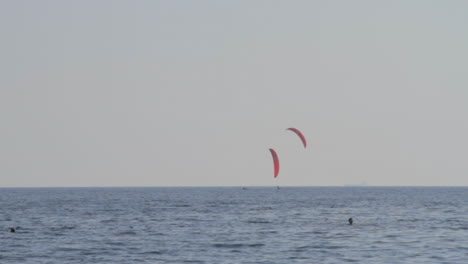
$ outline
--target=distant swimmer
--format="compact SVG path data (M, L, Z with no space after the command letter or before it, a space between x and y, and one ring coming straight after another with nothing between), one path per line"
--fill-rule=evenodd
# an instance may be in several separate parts
M16 229L14 228L9 228L10 232L16 232Z
M348 221L350 226L351 225L353 224L353 218L349 218Z

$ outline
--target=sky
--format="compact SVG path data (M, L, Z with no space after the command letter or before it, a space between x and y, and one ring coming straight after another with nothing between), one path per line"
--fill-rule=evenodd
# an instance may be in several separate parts
M0 9L0 187L161 186L339 186L350 184L365 184L373 186L468 186L468 29L468 1L397 0L393 1L364 0L282 1L110 1L101 0L65 1L1 0ZM281 166L278 178L273 178L273 165L269 147L278 151ZM299 139L288 127L299 128L307 138L308 146L304 150Z

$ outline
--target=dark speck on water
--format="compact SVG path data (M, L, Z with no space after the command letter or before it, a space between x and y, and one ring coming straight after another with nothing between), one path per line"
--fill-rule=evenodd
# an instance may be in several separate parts
M0 224L5 232L0 237L0 264L18 263L27 264L46 263L51 264L76 263L286 263L468 263L468 187L282 187L280 192L276 187L220 188L16 188L0 189Z

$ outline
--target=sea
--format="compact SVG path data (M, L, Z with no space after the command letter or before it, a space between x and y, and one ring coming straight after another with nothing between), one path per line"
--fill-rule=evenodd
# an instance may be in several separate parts
M468 187L279 187L185 187L121 188L0 188L0 263L45 264L84 263L237 263L267 264L280 263L451 263L468 264ZM353 224L349 225L348 218L353 218ZM15 228L17 232L10 232L10 228Z

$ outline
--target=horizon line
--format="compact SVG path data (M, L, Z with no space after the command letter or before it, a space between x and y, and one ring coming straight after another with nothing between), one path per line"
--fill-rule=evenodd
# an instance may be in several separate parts
M330 187L353 188L370 188L375 187L380 188L403 187L455 187L468 187L468 185L349 185L345 184L343 185L234 185L230 186L226 185L208 185L204 186L200 185L172 185L150 186L0 186L0 189L33 189L74 188L268 188L272 187L293 188L325 188Z

